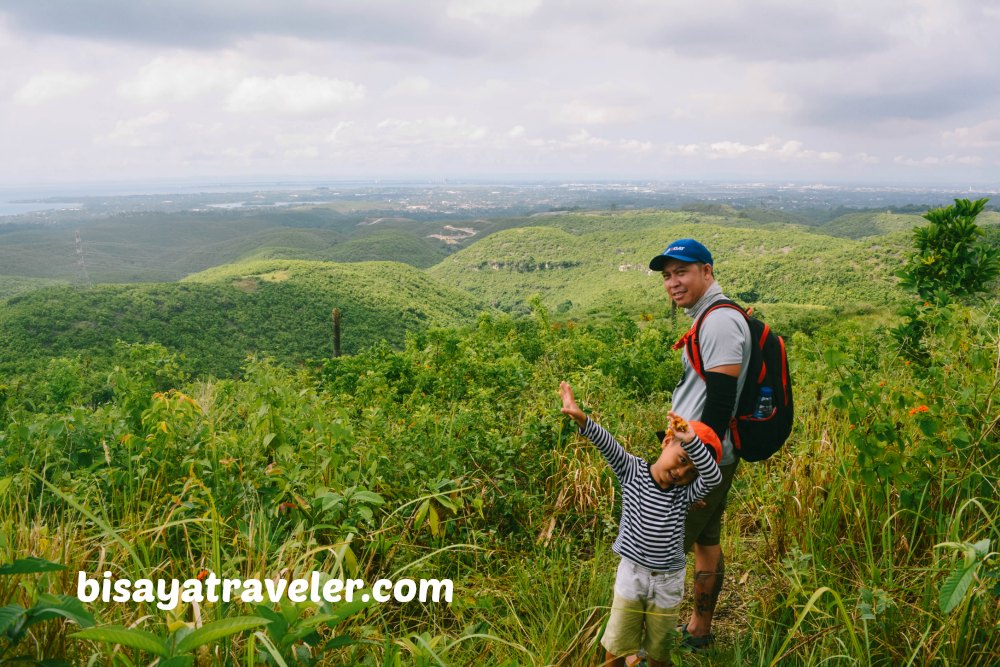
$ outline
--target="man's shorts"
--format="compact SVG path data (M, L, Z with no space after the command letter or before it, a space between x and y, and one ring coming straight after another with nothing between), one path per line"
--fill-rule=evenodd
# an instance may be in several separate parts
M714 546L720 544L721 527L728 494L740 459L737 459L734 463L720 466L722 477L721 483L711 491L704 499L706 507L699 509L692 508L689 512L686 520L684 549L685 553L691 550L695 543L704 546Z
M676 633L678 607L683 597L685 570L667 571L654 571L622 558L618 568L614 588L614 598L608 623L601 641L606 650L616 656L624 656L636 653L642 648L653 660L669 661L671 639Z

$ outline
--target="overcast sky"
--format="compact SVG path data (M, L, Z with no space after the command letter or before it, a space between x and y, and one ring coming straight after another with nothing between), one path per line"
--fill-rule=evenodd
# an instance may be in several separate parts
M710 2L633 0L57 0L5 0L0 7L0 178L6 185L146 179L558 178L769 181L1000 185L1000 0L714 0Z

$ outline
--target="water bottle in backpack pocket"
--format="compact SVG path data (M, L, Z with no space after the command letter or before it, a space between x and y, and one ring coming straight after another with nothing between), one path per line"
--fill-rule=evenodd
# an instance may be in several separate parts
M761 386L755 410L752 416L753 419L761 420L768 419L773 415L775 408L772 388L768 386Z

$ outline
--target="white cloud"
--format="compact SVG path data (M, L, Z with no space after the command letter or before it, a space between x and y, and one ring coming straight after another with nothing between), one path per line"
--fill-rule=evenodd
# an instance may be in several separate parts
M320 146L337 143L341 133L355 123L341 120L332 130L322 130L314 132L280 132L274 136L275 143L280 147L290 150L302 151L303 155L319 154Z
M942 137L944 144L965 148L993 148L1000 147L1000 120L988 120L973 126L957 128L943 132Z
M454 0L448 6L446 13L448 17L453 18L479 22L497 18L502 19L511 19L524 18L533 14L542 4L541 0Z
M703 153L704 147L700 144L694 144L672 145L667 147L667 155L693 156L697 156Z
M776 137L769 137L758 143L752 144L729 140L709 142L667 145L665 153L670 156L704 157L710 160L733 159L745 157L764 157L776 159L780 161L803 160L814 160L824 162L838 162L844 159L843 153L836 151L821 151L805 148L804 142L797 140L786 140Z
M110 133L96 139L96 143L107 143L134 148L146 147L158 143L160 139L159 135L149 130L163 124L169 120L169 114L162 110L157 110L143 116L119 121Z
M238 112L270 112L282 114L305 115L338 111L364 100L366 92L364 86L353 82L304 74L278 76L273 78L250 77L242 80L227 98L226 110Z
M577 99L561 106L553 115L553 121L560 123L574 125L593 125L629 122L636 119L639 114L635 111L625 107L596 105Z
M989 39L1000 27L997 0L877 1L858 14L855 0L835 0L820 7L784 0L722 0L714 4L632 0L618 2L513 0L345 3L290 0L295 11L252 0L235 13L227 0L182 1L170 21L134 21L163 14L150 3L121 0L66 4L58 16L43 10L49 0L0 9L0 110L6 143L0 180L42 180L74 174L107 179L193 175L182 161L193 155L203 174L347 173L359 170L387 177L425 173L473 177L521 173L557 178L587 172L601 177L694 175L769 180L869 177L898 182L992 181L1000 143L1000 78L991 75L1000 54L1000 41Z
M48 71L37 75L24 84L13 96L15 102L25 105L38 105L56 99L76 94L88 88L93 84L94 80L90 75L68 71Z
M958 155L950 154L945 156L927 156L923 158L915 158L899 155L894 158L894 163L904 166L917 167L937 167L951 165L976 166L981 165L984 161L980 156Z
M338 136L345 130L355 124L350 121L341 121L324 137L324 141L332 143L338 141Z
M593 136L585 130L582 129L570 136L569 135L567 145L570 146L580 146L603 147L610 145L609 141L599 137Z
M841 153L834 151L818 151L805 148L803 142L796 140L782 140L776 137L770 137L763 142L750 147L753 152L775 156L782 160L805 159L818 159L824 161L836 161L842 158Z
M402 78L385 93L391 96L418 96L428 94L432 89L432 84L430 80L423 76L417 75Z
M648 153L652 151L654 144L648 141L630 140L623 140L619 145L625 152L632 153Z
M448 115L444 117L433 117L415 120L406 120L391 118L379 122L377 126L379 141L398 144L434 144L457 145L480 142L488 136L489 132L487 127Z
M159 103L176 100L188 100L214 90L235 85L240 76L237 70L220 59L186 54L159 57L143 66L134 78L119 85L119 94L146 103Z

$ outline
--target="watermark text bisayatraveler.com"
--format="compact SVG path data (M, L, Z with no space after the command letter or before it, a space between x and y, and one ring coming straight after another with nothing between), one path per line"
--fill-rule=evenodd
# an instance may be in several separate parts
M453 586L451 579L401 579L394 581L379 578L369 589L361 579L338 579L314 570L309 577L289 580L219 578L211 571L187 580L169 579L114 579L111 572L104 572L102 578L90 578L86 572L78 571L77 597L84 602L138 602L155 603L158 608L172 611L179 603L226 602L237 600L246 603L279 602L286 597L292 602L351 602L357 600L364 602L452 602Z

